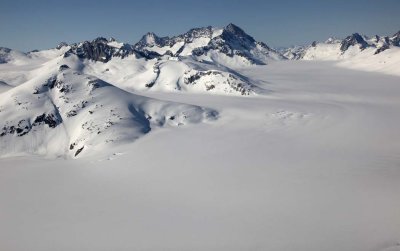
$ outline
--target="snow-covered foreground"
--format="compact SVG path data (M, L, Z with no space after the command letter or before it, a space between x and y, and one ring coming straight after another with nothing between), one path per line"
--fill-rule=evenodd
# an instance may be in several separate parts
M400 96L399 77L369 72L356 71L335 67L333 62L282 61L263 66L258 66L242 69L240 73L256 82L268 94L251 97L246 97L147 92L142 94L150 97L207 107L218 111L220 117L216 121L181 127L169 127L154 131L130 144L108 149L108 153L94 152L77 159L63 159L47 160L36 157L6 158L0 160L0 250L14 251L153 250L211 250L362 251L397 250L400 239Z

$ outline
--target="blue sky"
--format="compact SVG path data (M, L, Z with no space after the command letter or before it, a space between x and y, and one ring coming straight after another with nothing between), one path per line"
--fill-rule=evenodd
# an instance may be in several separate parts
M54 47L61 41L74 42L93 39L99 36L114 37L123 42L135 43L145 32L152 31L161 36L181 34L191 28L211 25L221 27L231 22L241 27L257 40L263 41L272 46L288 46L296 44L307 44L314 40L324 40L332 35L342 37L355 32L359 32L369 35L387 35L392 34L400 30L400 0L373 0L297 1L282 0L278 1L237 0L185 0L148 0L134 1L112 0L82 1L74 0L0 0L0 45L24 51Z

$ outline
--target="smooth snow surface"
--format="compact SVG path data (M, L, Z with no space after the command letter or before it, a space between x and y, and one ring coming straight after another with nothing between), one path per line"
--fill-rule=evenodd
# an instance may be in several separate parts
M129 144L106 148L78 159L43 159L38 157L0 158L0 251L63 251L200 250L353 251L399 251L400 231L400 84L399 77L377 73L351 70L335 66L336 62L294 61L282 61L238 70L239 74L255 83L266 94L249 97L225 96L159 91L138 93L163 102L177 102L216 110L220 116L216 121L181 127L167 127L148 134ZM125 92L110 86L103 94L112 95ZM123 80L112 83L121 88L126 87ZM110 71L119 70L109 65ZM117 102L125 104L126 98Z

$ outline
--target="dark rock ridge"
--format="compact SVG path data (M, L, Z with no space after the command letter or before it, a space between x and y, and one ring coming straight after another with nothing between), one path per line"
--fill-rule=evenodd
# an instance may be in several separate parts
M183 43L183 46L172 56L179 56L183 50L185 44L192 43L194 39L203 37L210 39L209 43L204 47L196 48L192 51L192 55L199 56L206 54L209 50L215 50L228 56L232 57L236 55L244 57L252 63L259 64L265 64L260 60L258 59L250 52L258 47L261 48L267 54L270 52L280 54L276 51L271 49L264 42L258 42L252 37L246 33L239 27L231 23L223 29L222 34L213 38L213 29L211 26L200 28L194 28L181 35L172 37L159 37L153 33L147 33L138 43L134 45L134 48L139 51L145 51L145 48L150 48L155 46L160 47L172 47L178 43ZM169 50L164 54L172 54Z
M62 123L62 118L59 116L52 113L48 114L44 113L40 115L37 115L32 124L30 120L31 119L24 119L20 120L17 124L13 125L9 125L7 124L1 129L0 133L0 137L7 136L5 135L11 134L15 134L20 137L28 133L35 127L42 125L46 125L50 128L54 128L58 126L58 125Z
M134 55L138 58L142 58L151 59L156 58L162 56L155 52L144 50L136 50L132 45L125 43L120 47L115 47L110 45L110 42L114 42L116 40L112 38L108 40L102 36L91 41L85 41L81 43L71 45L71 48L66 52L64 56L67 57L72 54L76 55L81 59L85 59L103 62L107 62L114 57L118 57L122 58L126 57L130 55Z
M0 47L0 64L8 62L8 58L9 54L12 50L8 48L2 47Z
M368 47L369 46L368 44L360 34L356 33L353 34L345 38L341 43L341 45L340 50L343 52L347 51L347 49L351 46L359 45L361 50L362 50Z
M202 37L206 37L211 39L212 35L212 26L200 28L194 28L185 33L184 34L172 37L160 37L155 34L151 32L148 33L143 36L140 41L135 44L134 47L136 50L141 51L146 47L151 47L155 46L162 47L168 46L171 47L180 42L189 43L193 42L194 39Z
M192 51L192 55L198 56L206 53L211 50L215 50L228 56L232 57L235 55L241 56L256 64L265 64L250 52L258 47L266 57L269 52L280 54L276 51L271 49L264 43L258 42L252 37L247 34L240 28L232 23L223 28L222 34L213 38L213 34L214 30L211 26L199 28L194 28L183 34L171 37L160 37L151 32L145 34L135 45L124 44L120 47L111 46L110 42L116 41L113 38L108 40L102 37L97 38L91 41L85 41L81 43L69 45L63 41L55 48L60 49L70 45L70 49L65 53L65 57L76 54L79 58L103 62L107 62L114 57L119 57L123 58L132 54L139 58L153 59L163 56L158 53L151 50L152 47L172 47L178 43L182 43L182 47L173 53L168 49L163 55L175 56L179 56L185 47L184 45L192 43L196 38L206 38L210 40L206 47L197 48Z
M392 45L396 46L400 46L400 31L396 33L391 37L391 39L390 40Z
M135 49L140 51L141 50L145 47L152 47L154 46L163 47L171 44L170 40L172 40L168 37L158 37L155 33L151 32L149 32L143 36L134 46Z
M103 62L107 62L113 57L121 57L123 58L129 55L134 53L133 49L131 45L125 44L120 48L114 47L109 45L109 41L103 37L99 37L91 41L86 41L82 43L71 45L71 47L65 54L66 57L72 54L78 55L77 56L82 59L86 59Z

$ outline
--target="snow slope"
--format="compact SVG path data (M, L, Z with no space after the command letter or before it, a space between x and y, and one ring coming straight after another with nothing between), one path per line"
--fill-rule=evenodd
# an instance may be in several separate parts
M372 52L366 52L359 55L355 57L337 63L337 65L343 67L360 70L366 71L379 72L387 74L400 76L399 66L400 64L400 47L395 47L390 49L389 49L377 54L372 55Z
M93 76L84 74L68 67L78 60L70 56L57 71L51 71L40 75L0 95L0 115L1 119L0 130L0 155L9 156L29 154L38 154L51 157L58 156L76 156L87 149L98 150L109 147L109 145L127 142L131 142L149 132L152 128L169 125L174 126L181 126L192 123L198 123L213 119L217 115L213 111L194 106L159 101L129 93Z
M266 94L253 97L204 95L181 92L143 92L138 94L170 102L186 103L199 107L208 107L219 112L219 119L212 123L204 123L188 127L170 127L152 132L130 144L120 145L72 160L56 159L48 160L32 157L7 158L0 161L0 250L21 251L145 250L221 250L356 251L397 250L400 239L400 182L400 136L398 132L400 103L399 77L370 72L363 72L336 67L334 62L296 61L283 61L241 70L240 74L258 83L258 87L270 91ZM108 87L96 89L106 91Z
M85 62L83 72L93 75L112 83L125 90L133 92L135 91L164 92L179 92L202 93L229 95L255 95L258 91L254 83L242 76L236 71L221 65L208 64L194 60L190 58L180 58L165 56L159 59L146 60L142 59L136 59L133 55L123 59L114 59L106 63L94 62Z
M400 59L399 46L400 36L400 32L399 32L390 37L388 36L384 37L376 36L369 38L355 33L342 40L333 38L331 38L322 43L313 42L310 46L303 47L299 46L283 50L283 55L289 59L294 60L306 60L329 61L337 61L338 66L361 70L368 71L375 71L387 74L396 75L400 74L397 67Z

